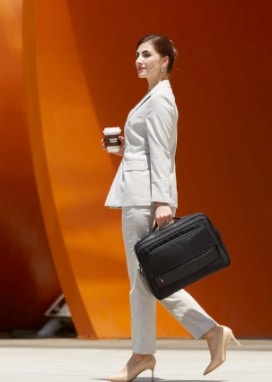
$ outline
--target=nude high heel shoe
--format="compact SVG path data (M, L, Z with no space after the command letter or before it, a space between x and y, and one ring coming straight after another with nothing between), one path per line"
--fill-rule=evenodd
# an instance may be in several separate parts
M152 355L148 355L150 356L144 358L143 360L138 363L133 367L131 367L127 365L126 369L119 374L114 376L108 377L107 380L114 382L126 382L131 381L136 378L139 374L146 370L151 370L152 374L152 380L151 378L152 382L154 378L154 370L156 362L156 358Z
M203 374L206 375L214 370L223 363L226 359L226 352L227 344L230 340L234 340L238 346L242 346L239 342L235 337L231 329L225 326L219 326L219 327L216 344L216 350L215 354L207 368L205 370Z

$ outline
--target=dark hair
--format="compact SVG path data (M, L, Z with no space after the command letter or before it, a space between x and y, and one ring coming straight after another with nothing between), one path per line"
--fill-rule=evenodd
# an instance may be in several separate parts
M177 51L172 41L168 38L162 35L158 34L148 34L140 39L136 46L136 50L143 43L150 41L153 45L156 51L163 57L168 56L169 58L169 62L167 68L167 73L170 73L172 70L176 56L177 56Z

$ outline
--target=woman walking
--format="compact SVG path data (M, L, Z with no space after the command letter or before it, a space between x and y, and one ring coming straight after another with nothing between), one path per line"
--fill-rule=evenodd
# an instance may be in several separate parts
M146 35L136 45L136 67L139 78L145 78L148 83L148 92L138 104L132 109L128 115L124 130L124 138L120 136L121 146L118 154L122 156L122 160L110 189L105 205L111 207L118 207L122 209L122 229L125 248L127 265L130 282L130 301L132 325L132 354L127 363L119 374L107 378L112 381L129 381L145 370L150 369L153 375L156 362L155 358L156 324L156 300L145 283L145 279L140 273L137 259L134 250L134 245L143 237L149 233L155 223L160 227L170 222L174 216L177 205L177 192L175 162L175 157L177 141L177 133L178 111L169 79L175 60L177 52L172 41L161 35ZM227 342L232 339L238 342L235 338L230 328L220 325L211 317L205 311L188 292L182 289L159 302L187 329L195 339L205 338L212 358L204 372L205 376L225 361Z

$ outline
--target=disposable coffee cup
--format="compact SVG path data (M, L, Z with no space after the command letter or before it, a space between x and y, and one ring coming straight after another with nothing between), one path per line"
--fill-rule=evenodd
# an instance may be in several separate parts
M122 130L118 127L105 127L103 131L104 137L104 141L107 148L107 151L111 153L115 152L119 152L120 148L121 142L119 138L121 131Z

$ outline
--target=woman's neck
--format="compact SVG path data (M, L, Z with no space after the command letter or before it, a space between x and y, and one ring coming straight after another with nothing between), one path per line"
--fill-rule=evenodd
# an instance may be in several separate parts
M154 80L148 80L148 91L150 91L159 83L165 80L168 80L168 76L166 75L164 75L164 76L158 79Z

